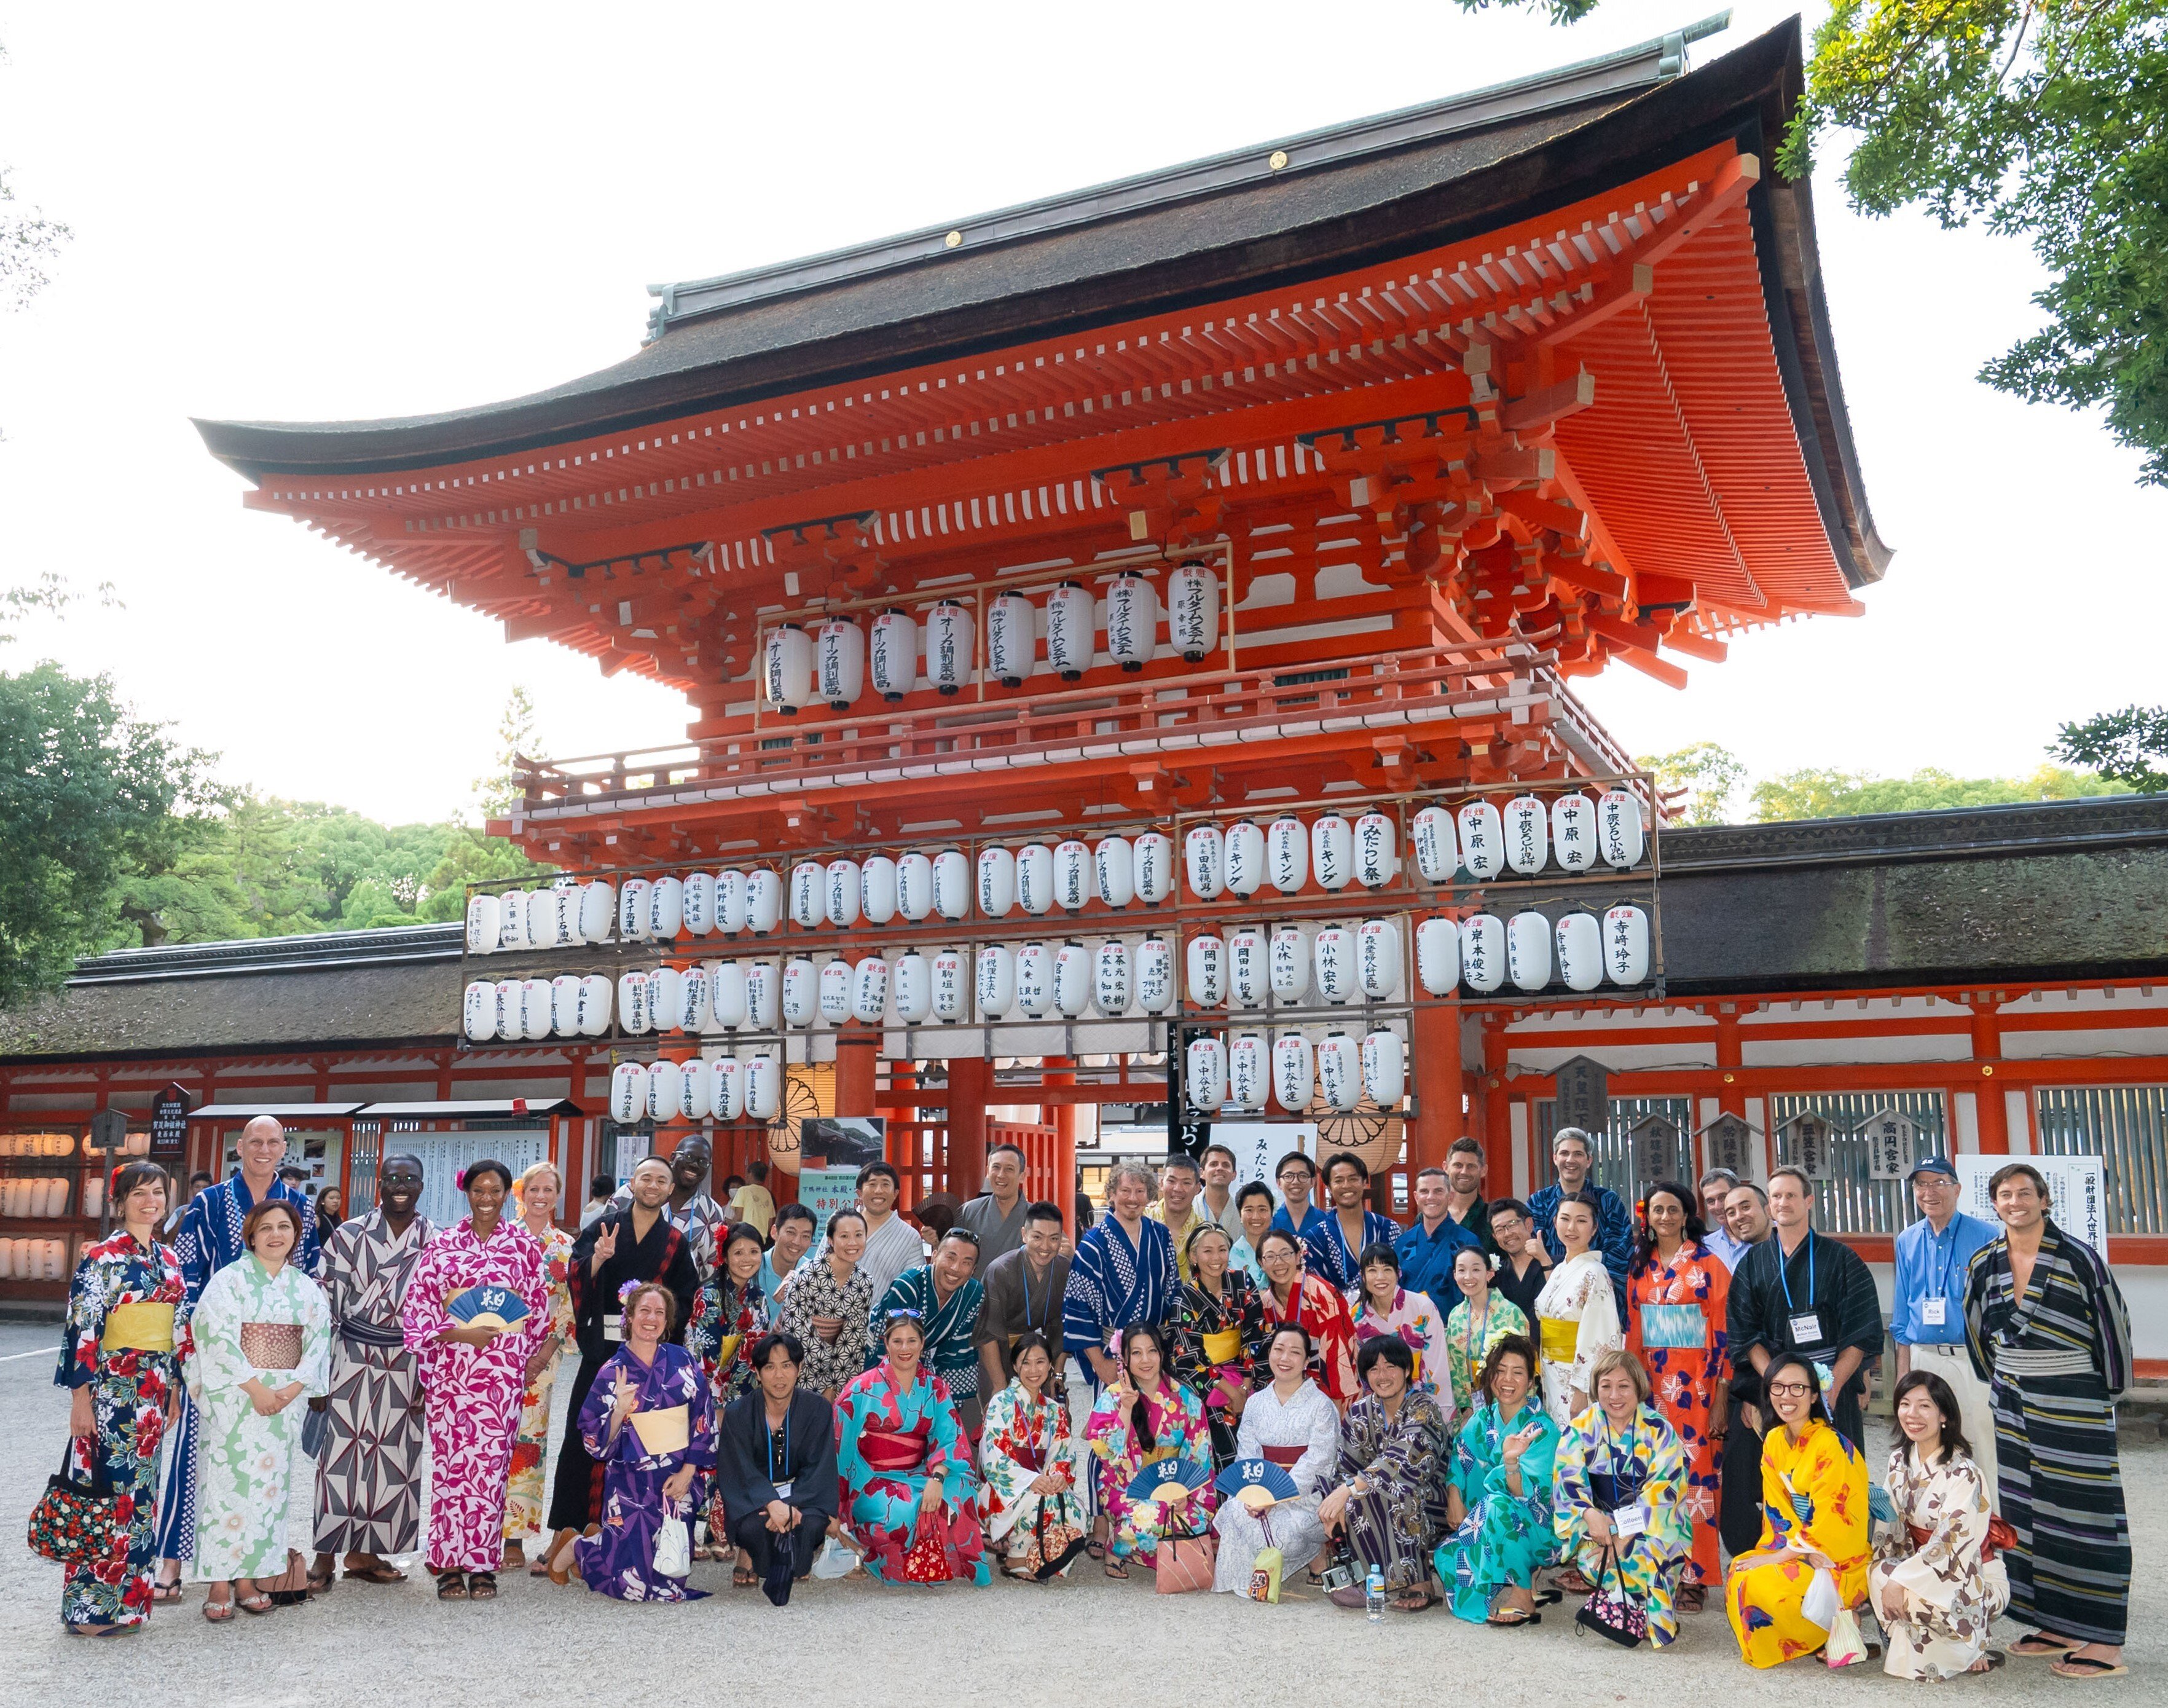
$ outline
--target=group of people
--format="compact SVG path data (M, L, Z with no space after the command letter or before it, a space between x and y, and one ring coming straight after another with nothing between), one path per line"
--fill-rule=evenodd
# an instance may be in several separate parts
M1586 1134L1555 1135L1553 1182L1527 1199L1484 1199L1484 1156L1469 1139L1412 1182L1415 1221L1402 1229L1374 1207L1363 1160L1344 1152L1316 1166L1299 1151L1239 1189L1230 1150L1111 1170L1103 1213L1072 1243L1057 1206L1024 1197L1023 1153L996 1146L980 1194L927 1241L899 1210L897 1172L875 1162L823 1228L803 1205L709 1196L703 1142L642 1163L567 1232L555 1169L475 1163L460 1179L469 1215L442 1229L420 1217L421 1163L387 1155L370 1211L321 1232L300 1193L276 1179L284 1136L263 1119L243 1134L235 1175L191 1198L165 1244L167 1179L153 1163L124 1163L112 1195L125 1225L77 1269L59 1381L74 1390L72 1458L133 1498L127 1567L71 1569L62 1616L86 1636L125 1631L194 1579L215 1622L348 1580L392 1583L418 1546L440 1599L489 1599L507 1566L628 1599L690 1599L689 1561L704 1553L779 1603L816 1569L897 1583L1048 1581L1088 1557L1115 1580L1143 1566L1185 1584L1275 1599L1283 1572L1357 1606L1374 1576L1397 1609L1519 1626L1574 1594L1580 1621L1622 1642L1666 1646L1716 1591L1748 1663L1864 1657L1860 1614L1880 1623L1891 1673L1932 1679L2001 1665L1987 1632L2003 1611L2038 1627L2010 1647L2075 1677L2118 1672L2130 1572L2112 1412L2130 1368L2128 1317L2106 1264L2054 1224L2043 1177L2020 1161L1993 1177L2000 1229L1958 1211L1955 1171L1937 1157L1911 1177L1921 1217L1897 1241L1894 1317L1899 1445L1875 1490L1862 1456L1864 1382L1884 1344L1875 1283L1855 1253L1813 1229L1813 1184L1797 1171L1648 1185L1632 1207L1592 1179ZM545 1513L543 1477L559 1360L577 1357ZM418 1486L426 1434L432 1486L425 1546Z

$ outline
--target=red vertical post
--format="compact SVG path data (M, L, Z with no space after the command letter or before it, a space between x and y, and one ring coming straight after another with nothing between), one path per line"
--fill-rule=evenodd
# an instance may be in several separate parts
M835 1114L840 1117L871 1117L876 1114L876 1072L881 1035L878 1030L852 1020L836 1032Z
M1482 1080L1486 1143L1485 1191L1487 1197L1510 1196L1514 1190L1514 1164L1510 1152L1512 1136L1509 1103L1504 1077L1509 1051L1502 1025L1494 1010L1484 1017Z
M961 1197L976 1190L987 1142L987 1109L993 1089L993 1064L981 1057L953 1057L948 1061L947 1136L940 1180L934 1189L955 1191ZM969 1174L968 1181L956 1179L959 1174Z
M1414 1177L1426 1167L1442 1167L1450 1146L1466 1131L1462 1108L1461 1011L1458 1002L1416 1008L1411 1019L1411 1050L1417 1115L1407 1127L1406 1167L1411 1199Z

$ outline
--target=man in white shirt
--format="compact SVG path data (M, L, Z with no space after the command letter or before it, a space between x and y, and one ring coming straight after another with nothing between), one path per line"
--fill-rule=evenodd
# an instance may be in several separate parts
M917 1229L895 1210L900 1191L900 1177L894 1167L885 1162L874 1162L862 1168L857 1180L858 1207L866 1218L868 1230L866 1248L857 1268L871 1281L873 1297L879 1301L903 1272L926 1260L928 1251Z
M981 1269L1021 1244L1028 1205L1021 1189L1028 1158L1020 1147L1004 1142L991 1147L985 1164L983 1194L967 1200L958 1210L957 1225L968 1228L978 1239Z
M1204 1218L1226 1231L1231 1241L1241 1237L1243 1232L1242 1220L1231 1187L1238 1169L1238 1161L1233 1151L1225 1144L1209 1144L1202 1158L1203 1187L1194 1205Z
M1697 1184L1703 1217L1707 1230L1703 1244L1724 1264L1728 1271L1735 1270L1747 1248L1745 1242L1734 1237L1728 1225L1728 1200L1731 1192L1739 1184L1739 1176L1729 1168L1717 1168L1707 1171Z

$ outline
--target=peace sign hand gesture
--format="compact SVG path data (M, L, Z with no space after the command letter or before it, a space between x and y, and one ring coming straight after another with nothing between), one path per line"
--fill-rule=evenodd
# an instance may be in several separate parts
M590 1273L598 1274L601 1269L615 1256L619 1226L613 1221L605 1223L598 1232L590 1260Z

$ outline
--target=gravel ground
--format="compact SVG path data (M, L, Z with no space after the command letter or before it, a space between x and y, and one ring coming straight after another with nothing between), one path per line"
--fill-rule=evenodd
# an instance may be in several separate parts
M1217 1596L1156 1597L1148 1572L1122 1585L1092 1575L1043 1588L996 1580L988 1590L913 1590L857 1583L803 1584L787 1609L772 1610L757 1591L732 1592L724 1567L699 1564L693 1582L719 1593L692 1605L633 1606L510 1575L494 1604L438 1604L421 1576L391 1589L346 1583L306 1606L214 1628L199 1618L200 1588L135 1636L100 1644L66 1638L57 1619L58 1567L13 1547L0 1566L0 1615L8 1657L0 1703L121 1700L178 1705L326 1704L355 1690L391 1689L402 1705L470 1700L500 1676L524 1700L561 1700L605 1679L623 1700L681 1697L693 1678L712 1688L823 1702L865 1700L869 1665L944 1679L943 1708L1015 1700L1019 1680L1035 1695L1061 1674L1094 1683L1095 1653L1119 1647L1148 1671L1153 1699L1225 1704L1237 1679L1245 1708L1333 1700L1398 1703L1443 1668L1466 1697L1525 1707L1570 1700L1584 1708L1687 1692L1745 1703L1816 1694L1818 1701L1868 1700L1897 1688L1872 1665L1836 1675L1809 1662L1760 1674L1742 1667L1720 1610L1687 1620L1681 1642L1662 1657L1581 1637L1557 1609L1540 1629L1510 1633L1468 1626L1437 1607L1419 1616L1390 1615L1379 1629L1299 1589L1277 1609ZM19 1525L53 1468L66 1415L63 1395L51 1385L53 1330L0 1324L0 1507ZM2156 1565L2168 1540L2168 1445L2128 1446L2123 1458L2140 1560L2128 1678L2098 1687L2106 1700L2168 1702L2168 1597ZM2080 1690L2036 1663L2013 1662L1998 1674L1953 1684L1950 1694L2009 1701ZM951 1655L971 1665L930 1670Z

